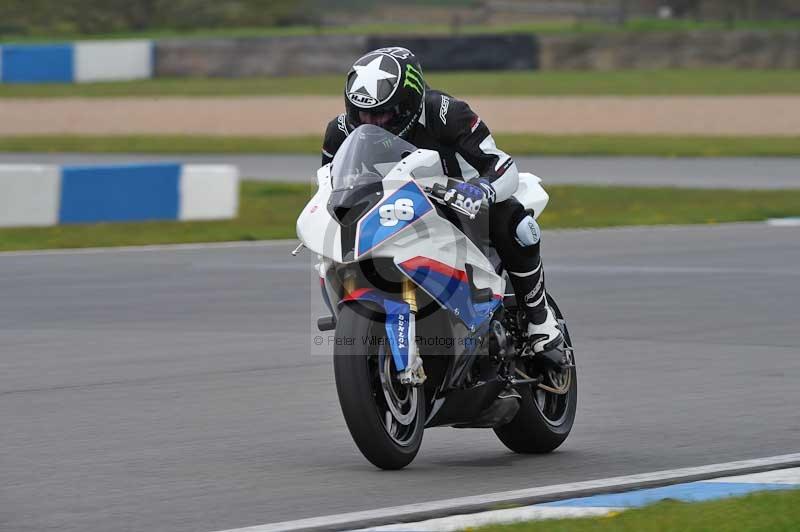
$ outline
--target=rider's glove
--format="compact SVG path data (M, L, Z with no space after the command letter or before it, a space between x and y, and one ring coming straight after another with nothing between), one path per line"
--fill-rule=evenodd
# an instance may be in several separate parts
M468 181L468 185L469 184L479 187L483 190L486 199L490 206L494 204L496 199L496 193L494 188L490 181L486 179L481 177L476 177L478 178L473 178Z
M445 203L467 214L476 215L479 211L482 204L486 198L484 191L480 186L465 182L451 182L450 186L445 193L443 199Z

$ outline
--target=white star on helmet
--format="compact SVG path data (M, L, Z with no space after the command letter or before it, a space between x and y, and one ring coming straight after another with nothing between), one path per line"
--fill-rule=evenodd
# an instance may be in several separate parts
M349 91L354 92L363 87L371 97L378 99L378 82L381 80L396 78L396 75L379 69L383 58L382 56L378 56L367 65L353 65L357 75Z

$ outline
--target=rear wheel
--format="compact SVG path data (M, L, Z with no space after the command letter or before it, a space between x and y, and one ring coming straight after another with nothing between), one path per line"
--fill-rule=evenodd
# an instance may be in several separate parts
M355 443L364 456L377 467L384 469L400 469L409 464L415 457L421 444L424 427L425 409L424 391L422 387L413 387L400 384L391 354L383 323L371 320L346 304L338 315L336 333L337 340L334 350L334 371L339 400L346 423Z
M549 453L562 444L570 433L574 422L577 404L577 376L575 367L562 370L548 369L538 365L536 360L517 362L523 366L523 372L529 375L540 375L544 377L543 385L556 392L543 389L535 385L525 385L516 387L522 398L520 408L516 416L507 424L494 429L500 440L511 450L518 453ZM548 301L560 324L573 366L575 361L571 351L572 344L564 318L554 301L548 296Z

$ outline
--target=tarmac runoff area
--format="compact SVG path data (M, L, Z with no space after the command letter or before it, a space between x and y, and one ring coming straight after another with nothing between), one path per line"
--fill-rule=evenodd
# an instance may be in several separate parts
M342 112L342 97L324 96L264 96L258 97L214 98L196 97L1 99L0 104L0 135L71 134L96 135L164 134L289 136L294 135L321 135L328 121ZM494 132L556 134L778 135L797 135L800 130L800 96L788 95L778 96L755 95L751 96L667 96L523 97L464 97Z
M426 432L420 455L406 471L389 473L376 470L355 449L339 411L327 346L315 347L315 318L323 313L310 254L291 258L292 241L0 254L0 463L2 467L0 530L106 531L117 530L211 531L467 497L727 462L796 453L800 426L800 341L796 312L800 294L800 235L797 228L759 224L545 231L543 244L548 286L567 315L577 351L581 395L575 429L563 447L548 456L518 456L506 450L490 430L433 429Z
M520 170L532 172L542 177L545 186L552 184L624 185L631 186L668 186L692 188L771 189L800 188L800 158L670 158L646 157L536 157L522 156L514 158ZM243 178L248 179L316 184L316 171L320 163L320 157L308 155L180 155L116 154L72 154L0 153L0 164L54 164L61 165L121 164L149 162L180 162L188 164L230 164L238 167Z

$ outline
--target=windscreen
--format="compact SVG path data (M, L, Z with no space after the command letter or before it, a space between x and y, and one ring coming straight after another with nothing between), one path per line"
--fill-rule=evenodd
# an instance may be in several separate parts
M408 142L380 127L373 125L362 125L354 130L346 139L338 150L332 162L331 168L332 184L334 190L339 190L382 180L394 166L408 154L414 152L417 148Z

